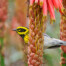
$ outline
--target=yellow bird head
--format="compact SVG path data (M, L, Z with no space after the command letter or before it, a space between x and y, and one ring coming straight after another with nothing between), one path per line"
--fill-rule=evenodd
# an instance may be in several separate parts
M17 29L13 29L13 31L15 31L24 39L25 36L29 33L29 29L25 27L17 27Z

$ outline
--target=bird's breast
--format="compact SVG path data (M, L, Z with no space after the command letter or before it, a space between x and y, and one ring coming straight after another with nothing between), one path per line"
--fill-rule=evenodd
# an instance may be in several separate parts
M24 38L25 43L28 43L29 39L29 36L27 34Z

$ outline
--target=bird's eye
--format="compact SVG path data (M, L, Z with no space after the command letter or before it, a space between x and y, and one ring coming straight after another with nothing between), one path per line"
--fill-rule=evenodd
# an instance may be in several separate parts
M21 29L22 33L23 32L27 31L25 29Z
M18 32L25 32L27 30L23 29L19 28L21 29L17 29Z
M19 32L22 30L18 29L16 30Z
M17 30L20 32L22 30Z

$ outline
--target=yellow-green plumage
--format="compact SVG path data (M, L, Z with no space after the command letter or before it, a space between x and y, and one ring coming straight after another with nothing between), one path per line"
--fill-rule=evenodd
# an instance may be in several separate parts
M25 35L24 39L25 43L28 43L29 37L28 35Z
M25 27L17 27L17 29L16 30L19 35L23 38L25 43L28 43L29 35L28 37L29 33L29 29Z

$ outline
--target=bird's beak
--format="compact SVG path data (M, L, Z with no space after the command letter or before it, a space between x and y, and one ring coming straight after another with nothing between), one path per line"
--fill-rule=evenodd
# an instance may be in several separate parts
M16 31L16 29L13 29L13 31Z

